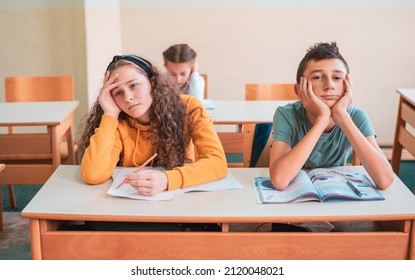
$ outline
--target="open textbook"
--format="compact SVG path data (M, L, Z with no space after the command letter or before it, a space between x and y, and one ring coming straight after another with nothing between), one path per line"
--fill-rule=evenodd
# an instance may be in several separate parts
M123 185L117 189L117 187L124 179L126 174L132 173L136 168L116 168L113 175L113 182L110 188L108 189L107 194L114 196L129 198L133 199L150 200L171 200L177 195L183 194L188 192L205 191L215 191L237 189L242 189L243 185L233 176L229 172L224 178L214 181L207 183L201 184L196 186L176 189L171 191L164 191L158 195L152 196L148 196L140 195L135 188L128 184ZM146 167L142 170L151 169L157 169L152 167Z
M384 200L384 198L369 178L369 177L363 174L340 171L332 168L318 168L308 172L301 170L291 182L285 190L281 191L277 190L272 184L269 177L257 177L252 179L253 186L259 203L285 203L309 201L348 200Z

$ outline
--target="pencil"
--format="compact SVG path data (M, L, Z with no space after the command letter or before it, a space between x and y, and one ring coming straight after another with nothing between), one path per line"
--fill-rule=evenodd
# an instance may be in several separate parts
M140 166L134 171L131 174L137 173L138 172L144 167L157 156L157 153L154 153L151 157ZM126 183L129 180L126 178L117 186L116 190L117 189Z
M356 194L357 195L360 197L364 196L363 195L362 192L355 187L349 180L347 180L347 184Z

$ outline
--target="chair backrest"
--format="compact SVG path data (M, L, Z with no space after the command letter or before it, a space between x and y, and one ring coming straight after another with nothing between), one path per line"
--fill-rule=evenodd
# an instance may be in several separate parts
M245 84L245 99L248 100L298 100L298 97L295 92L294 88L295 84Z
M269 158L271 139L271 135L272 123L258 124L252 123L254 124L245 124L242 129L243 133L243 167L269 167ZM295 92L294 88L295 84L245 84L245 100L298 100L298 97Z
M247 124L244 124L242 128L243 130L243 167L267 167L269 166L271 135L269 128L271 128L272 124L260 124L251 123ZM259 129L260 131L256 131ZM269 125L269 127L266 126Z
M5 78L5 98L6 102L17 102L62 101L69 101L74 100L74 83L72 75L66 75L64 76L30 76L8 77Z
M406 99L401 96L398 110L398 114L396 123L391 163L392 168L395 174L399 174L400 165L402 153L404 147L411 155L415 157L415 133L412 131L415 126L415 103L411 102L412 101ZM415 188L414 191L415 194Z
M206 74L200 74L203 78L205 82L204 93L204 99L208 99L208 75Z

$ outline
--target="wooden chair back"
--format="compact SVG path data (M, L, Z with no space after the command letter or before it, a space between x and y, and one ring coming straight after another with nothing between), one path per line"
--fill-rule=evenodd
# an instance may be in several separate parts
M204 99L208 99L208 75L206 74L200 74L203 78L205 82L204 93Z
M5 77L5 98L6 102L30 102L53 101L70 101L74 100L74 81L72 75L66 75L62 76L27 76ZM18 134L12 135L14 131L13 127L9 125L8 130L9 135L2 138L2 144L8 147L8 154L0 154L0 159L9 160L14 160L23 166L31 162L45 163L50 161L52 150L51 143L44 142L40 137L49 138L46 134L35 138L40 139L38 143L33 143L29 146L25 145L25 139ZM61 140L60 147L60 151L62 162L73 164L77 163L76 157L77 145L72 148L69 147L67 138ZM12 208L16 208L16 202L13 185L8 185L10 201ZM40 174L39 172L36 181L28 180L27 184L34 184L45 181L50 174ZM74 151L73 155L68 152ZM73 137L67 135L65 137Z
M294 88L295 84L245 84L245 99L248 100L298 100L298 97L295 92Z
M245 84L245 100L298 100L298 97L295 92L295 84ZM251 167L251 160L253 148L255 131L257 126L255 123L243 125L242 131L243 135L243 167ZM259 156L258 160L254 166L257 167L269 167L269 159L271 139L271 132L267 137L267 141L262 151ZM272 126L272 122L266 125Z
M394 140L392 151L392 157L391 162L392 168L395 174L399 174L400 165L402 153L403 147L413 156L415 156L415 134L413 133L413 129L409 129L408 125L415 129L415 104L404 98L400 95L400 99L396 124Z
M255 131L256 127L257 127L255 123L250 123L248 124L244 124L242 128L243 132L243 167L265 167L269 167L270 151L270 146L272 138L270 133L264 148L260 154L258 159L255 165L251 166L251 159L253 148L254 139Z
M52 101L69 101L74 100L74 83L72 75L66 75L64 76L31 76L9 77L5 77L5 94L6 102L29 102Z

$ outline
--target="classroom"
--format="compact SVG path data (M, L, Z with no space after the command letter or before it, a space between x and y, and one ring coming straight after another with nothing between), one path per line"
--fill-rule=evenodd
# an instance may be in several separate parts
M318 42L337 42L341 53L348 61L353 79L353 103L367 113L377 134L376 140L390 160L395 137L400 96L396 89L415 89L415 38L412 33L415 22L415 2L407 0L353 0L349 1L333 0L300 1L278 0L198 0L152 0L0 0L0 35L3 39L0 49L0 103L5 102L5 77L16 76L35 76L72 75L74 80L74 99L79 102L74 110L74 141L80 138L79 125L95 101L101 88L105 70L114 55L133 54L144 57L152 62L154 66L163 69L163 51L170 45L184 43L189 44L196 51L201 73L208 74L208 96L213 102L245 101L245 84L296 84L296 71L300 59L311 45ZM415 186L414 169L415 156L405 152L406 160L402 166L409 170L402 182L412 192ZM403 220L405 233L415 235L415 218L408 215ZM398 252L390 258L415 258L415 243L407 253ZM217 219L225 224L234 221L229 217ZM7 127L0 126L0 134L7 133ZM195 242L203 243L203 239L195 235ZM242 244L248 240L241 238L234 244ZM221 252L225 258L236 258ZM8 189L3 186L3 199ZM177 236L172 241L182 242ZM273 236L264 238L271 242ZM51 258L63 256L50 254ZM213 221L205 216L204 221ZM255 221L251 216L247 221Z

